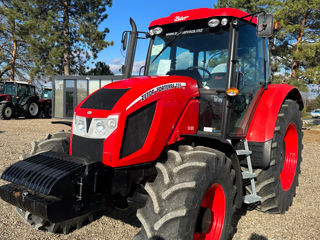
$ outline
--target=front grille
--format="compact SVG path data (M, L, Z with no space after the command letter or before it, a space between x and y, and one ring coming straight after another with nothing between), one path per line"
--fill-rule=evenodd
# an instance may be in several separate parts
M74 156L83 157L89 161L87 162L102 162L103 154L104 143L104 139L96 139L86 138L75 135L73 135L72 138L72 155Z
M149 132L151 126L155 111L156 107L156 101L144 107L129 115L127 118L124 134L123 138L121 151L120 158L123 158L133 153L142 148L145 142Z

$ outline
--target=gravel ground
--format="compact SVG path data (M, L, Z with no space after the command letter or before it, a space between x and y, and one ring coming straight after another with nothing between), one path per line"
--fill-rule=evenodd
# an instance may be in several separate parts
M234 239L265 240L291 239L298 240L315 240L320 239L320 198L319 194L320 186L320 159L319 155L320 145L320 128L313 128L304 131L304 142L303 161L301 166L302 170L300 177L300 185L297 190L297 195L294 200L293 205L285 215L278 215L264 214L257 211L248 211L242 208L239 212L240 219ZM26 225L16 214L12 206L0 200L0 240L23 239L33 240L38 239L49 240L62 239L78 239L84 240L90 239L119 240L132 239L139 229L139 223L135 217L135 210L133 209L123 212L107 211L101 218L86 226L68 235L56 235L35 230ZM21 155L28 152L32 141L41 139L48 133L53 133L63 129L68 130L67 126L50 124L50 120L46 119L28 120L21 119L17 120L0 121L0 174L11 164L18 160ZM1 185L6 182L0 180Z

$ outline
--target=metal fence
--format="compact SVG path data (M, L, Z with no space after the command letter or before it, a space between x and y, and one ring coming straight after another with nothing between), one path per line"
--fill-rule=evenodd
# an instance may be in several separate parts
M103 76L55 76L53 79L53 118L72 118L75 107L86 97L93 92L98 89L112 82L124 79L126 77L123 75L107 75Z

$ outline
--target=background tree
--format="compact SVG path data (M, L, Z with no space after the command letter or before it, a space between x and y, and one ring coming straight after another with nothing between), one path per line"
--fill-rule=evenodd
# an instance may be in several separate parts
M28 44L25 40L29 30L25 24L25 16L23 11L24 5L25 5L23 1L13 0L9 1L5 0L1 0L0 3L0 71L0 80L7 80L14 81L15 79L22 80L26 79L26 74L30 69L31 63L26 57Z
M110 66L103 62L99 61L95 64L95 67L86 72L85 75L114 75L114 73L110 70Z
M27 11L28 18L28 25L32 26L36 26L29 36L29 57L34 61L35 65L31 72L32 78L36 75L42 74L51 76L55 74L62 74L66 75L75 74L79 74L81 66L85 64L91 59L96 59L98 52L114 43L105 40L106 36L109 31L108 28L100 30L99 25L107 18L106 9L112 6L112 0L55 0L49 1L33 0L29 0L29 7Z

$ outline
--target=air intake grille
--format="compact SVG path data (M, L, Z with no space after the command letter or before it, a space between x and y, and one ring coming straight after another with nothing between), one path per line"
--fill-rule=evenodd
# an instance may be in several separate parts
M142 148L145 142L149 132L154 115L156 107L156 102L155 102L148 105L129 115L127 118L124 135L122 143L120 158L123 158L133 153Z
M72 174L84 171L86 166L80 163L78 163L69 160L67 156L63 158L55 156L55 153L48 152L36 155L21 161L17 162L5 170L2 175L1 178L7 181L24 186L31 190L48 195L50 194L52 189L57 182L69 175Z

